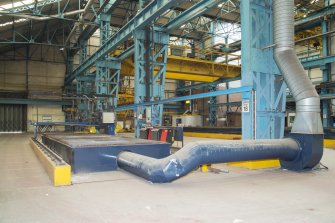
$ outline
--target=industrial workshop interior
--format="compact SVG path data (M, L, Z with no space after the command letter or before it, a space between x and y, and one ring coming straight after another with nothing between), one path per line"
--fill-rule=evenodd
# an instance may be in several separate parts
M268 223L276 222L313 223L335 223L335 146L335 0L0 0L0 223L57 223L61 222L82 223L98 222L109 223L149 222Z

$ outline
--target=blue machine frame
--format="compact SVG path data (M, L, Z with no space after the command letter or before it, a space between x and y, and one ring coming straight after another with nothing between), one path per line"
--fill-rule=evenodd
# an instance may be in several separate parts
M170 155L170 144L163 142L121 137L111 136L106 135L86 134L47 134L42 136L42 142L52 150L64 159L64 161L71 165L71 169L73 173L93 172L117 170L117 157L120 152L125 151L129 151L151 157L158 158L163 158Z

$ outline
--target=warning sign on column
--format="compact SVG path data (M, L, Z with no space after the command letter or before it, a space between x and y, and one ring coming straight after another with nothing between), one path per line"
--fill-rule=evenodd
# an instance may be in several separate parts
M242 111L243 113L247 113L250 112L250 105L249 100L246 100L242 101Z

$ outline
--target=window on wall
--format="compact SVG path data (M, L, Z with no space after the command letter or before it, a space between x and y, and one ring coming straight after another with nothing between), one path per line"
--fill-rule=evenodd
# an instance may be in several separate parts
M236 88L241 87L241 80L235 80L237 81L233 81L229 82L229 88Z

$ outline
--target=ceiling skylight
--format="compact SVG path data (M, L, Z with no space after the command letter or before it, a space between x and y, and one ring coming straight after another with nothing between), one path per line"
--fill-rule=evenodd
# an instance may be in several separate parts
M14 20L14 21L15 22L11 21L3 23L0 23L0 27L8 26L13 24L14 23L20 23L28 20L26 19L18 19Z
M22 1L15 2L8 4L0 5L0 9L3 10L7 10L18 7L28 5L34 3L34 0L24 0ZM42 0L38 0L40 1Z

